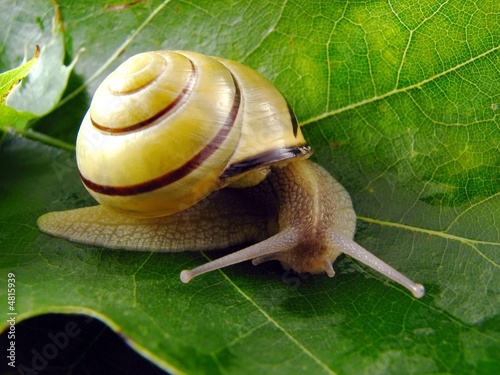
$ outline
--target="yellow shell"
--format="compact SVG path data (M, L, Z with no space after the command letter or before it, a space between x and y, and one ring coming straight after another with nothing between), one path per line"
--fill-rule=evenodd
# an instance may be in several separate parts
M265 176L270 165L310 156L311 150L302 135L294 115L284 98L272 84L257 72L236 62L186 51L154 51L133 56L121 65L105 79L96 92L90 108L83 121L77 139L77 162L82 181L91 194L103 205L131 215L149 217L166 216L191 206L212 192L231 184L235 186L249 186L259 183Z

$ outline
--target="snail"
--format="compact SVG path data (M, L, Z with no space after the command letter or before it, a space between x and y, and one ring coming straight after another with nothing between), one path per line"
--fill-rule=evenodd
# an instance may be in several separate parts
M294 113L278 90L265 78L255 71L237 62L186 51L153 51L132 56L108 76L98 88L78 133L76 148L78 170L84 186L100 204L96 206L44 214L37 222L42 232L74 242L119 249L168 252L219 249L250 242L254 244L180 274L181 281L186 283L198 275L248 260L255 265L271 260L279 260L285 269L315 274L325 272L332 278L335 274L332 263L342 252L376 270L405 287L417 298L424 296L424 287L403 275L353 241L356 219L349 194L325 169L307 159L312 153L303 136Z

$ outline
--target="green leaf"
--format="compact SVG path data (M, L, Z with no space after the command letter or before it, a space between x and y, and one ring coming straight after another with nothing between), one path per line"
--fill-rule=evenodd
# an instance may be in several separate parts
M69 66L63 65L65 51L64 42L64 33L58 6L56 5L52 28L52 38L48 44L37 50L35 58L18 69L24 68L26 73L30 70L28 76L17 84L18 80L25 78L26 74L18 78L12 88L5 95L5 103L0 108L2 118L0 129L7 127L13 130L17 129L21 131L29 126L33 120L41 117L52 111L60 100L66 87L69 76L78 58L79 52ZM4 74L12 78L15 69Z
M36 126L38 130L66 139L72 138L94 91L105 75L131 54L152 49L187 49L238 60L263 73L282 91L294 109L315 152L314 160L328 169L350 192L358 215L357 242L426 287L427 293L420 301L381 276L345 256L335 264L336 277L294 275L273 264L242 264L199 277L186 285L179 283L179 272L221 255L212 253L152 254L114 251L77 245L41 234L36 227L36 218L45 212L93 204L79 181L73 153L24 139L9 136L0 152L0 230L0 269L16 274L16 307L19 320L50 312L87 314L99 318L122 335L141 354L173 373L444 374L497 374L500 368L499 298L500 196L500 127L498 107L500 100L500 12L495 2L462 0L297 2L171 1L61 3L68 55L72 57L85 48L75 70L64 105ZM3 22L0 64L14 67L19 45L34 43L40 29L47 28L51 2L32 0L0 12ZM1 277L0 294L5 301L5 277ZM20 44L19 33L7 33L15 27L27 38Z
M25 123L33 117L28 113L20 113L11 107L6 105L6 99L19 82L21 80L28 75L30 71L38 60L40 52L38 46L36 46L35 53L32 59L15 68L0 74L0 129L5 128L8 126L14 126L19 123Z
M31 72L26 81L16 87L7 97L6 104L19 111L29 112L40 117L52 111L61 98L67 83L70 74L77 60L78 54L71 64L67 67L62 64L64 57L64 37L62 26L58 17L56 16L53 21L53 40L47 45L42 48L39 60Z

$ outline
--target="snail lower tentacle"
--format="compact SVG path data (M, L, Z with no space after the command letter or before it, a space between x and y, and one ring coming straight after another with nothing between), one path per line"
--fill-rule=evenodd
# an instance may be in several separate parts
M180 278L182 282L186 283L196 276L218 269L246 261L247 260L263 257L270 254L277 254L288 251L298 240L298 233L291 229L275 235L269 238L251 246L204 264L191 270L183 270L180 275Z

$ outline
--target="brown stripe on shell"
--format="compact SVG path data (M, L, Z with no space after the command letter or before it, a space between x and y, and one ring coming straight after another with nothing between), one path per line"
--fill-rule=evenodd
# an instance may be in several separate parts
M79 172L83 183L89 189L101 194L112 196L128 196L150 192L176 182L195 170L205 162L222 144L226 139L236 120L241 101L241 96L240 89L234 77L233 78L235 85L235 95L230 113L219 131L209 144L191 159L178 168L154 179L138 184L117 187L98 184L87 179Z
M190 60L191 67L191 75L186 86L182 90L180 94L170 103L164 108L152 116L147 119L137 123L124 127L118 128L114 128L108 127L101 125L94 121L92 117L90 119L93 126L99 130L105 132L112 134L117 134L126 133L139 130L148 126L154 122L161 117L166 115L169 112L190 93L193 89L195 84L196 78L196 69L192 61Z
M252 157L230 165L224 170L221 176L224 179L233 177L242 173L278 162L300 157L308 157L312 152L312 148L307 145L298 145L300 146L288 147L267 151Z
M298 121L294 112L288 102L287 103L287 104L290 115L292 126L294 136L296 139L297 135L299 126Z

